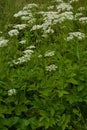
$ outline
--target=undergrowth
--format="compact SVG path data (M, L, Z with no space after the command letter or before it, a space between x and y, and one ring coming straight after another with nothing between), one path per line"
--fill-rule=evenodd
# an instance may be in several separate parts
M4 8L0 8L1 12L7 13L8 21L2 21L7 19L2 15L0 22L4 27L3 28L0 26L1 30L0 35L0 129L3 130L59 130L87 130L87 67L87 13L86 0L80 1L81 0L75 1L69 0L61 1L43 1L37 0L32 2L33 1L22 3L15 3L20 6L15 6L15 11L10 12L13 8L13 3L8 1L8 3L10 6L8 13L4 12ZM2 7L6 6L7 10L9 6L2 2ZM22 10L19 12L17 11ZM63 6L60 5L63 4Z

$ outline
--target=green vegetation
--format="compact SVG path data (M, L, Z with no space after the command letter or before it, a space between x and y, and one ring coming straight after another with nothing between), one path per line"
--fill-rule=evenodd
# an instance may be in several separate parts
M0 1L0 17L1 15L0 24L0 130L87 130L87 6L86 8L87 2L86 0L50 0L46 1L36 0L30 0L29 2L24 0L12 1L14 0L6 0L6 2Z

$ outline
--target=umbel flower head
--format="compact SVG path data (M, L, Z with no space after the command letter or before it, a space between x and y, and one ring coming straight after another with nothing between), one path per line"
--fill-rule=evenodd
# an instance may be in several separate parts
M17 36L19 33L20 32L16 29L12 29L14 30L11 30L7 33L11 36Z
M78 38L76 39L81 40L85 38L85 34L80 32L70 32L68 38L67 36L67 41L69 41L75 38Z
M7 45L7 44L9 40L2 37L0 37L0 47L8 46Z
M11 96L16 94L16 89L12 89L8 90L8 95Z
M18 25L14 25L13 28L21 30L25 28L26 28L27 25L25 24L16 24Z
M49 51L51 52L46 52L45 55L45 57L50 57L55 55L55 51Z
M58 68L55 64L50 64L52 65L46 66L46 71L52 72L50 71L56 71L57 67Z

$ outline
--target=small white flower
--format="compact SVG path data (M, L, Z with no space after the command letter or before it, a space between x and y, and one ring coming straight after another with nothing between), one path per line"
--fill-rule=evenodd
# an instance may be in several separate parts
M19 64L30 61L32 53L35 51L29 49L24 51L23 50L24 55L20 57L16 60L13 60L12 63L16 65Z
M38 58L42 58L42 57L41 53L39 56L38 54Z
M46 71L52 72L50 71L56 71L57 67L58 68L55 64L51 64L53 65L46 66Z
M11 30L7 33L11 36L17 36L19 33L20 32L16 29L12 29L14 30Z
M57 6L58 13L60 13L62 11L70 11L74 8L68 3L62 3Z
M73 20L74 19L73 12L69 11L70 12L66 11L64 12L59 14L58 17L59 20L57 21L60 23L64 21L65 20Z
M23 44L27 43L26 42L26 40L22 40L18 43Z
M84 14L80 13L76 13L75 16L76 21L77 19L78 18L80 17Z
M71 5L73 2L78 2L80 0L70 0L71 1L69 1Z
M28 50L23 51L25 55L26 54L31 54L35 51L31 50L28 49Z
M21 19L21 20L28 21L33 17L26 16L22 16Z
M15 16L13 17L17 17L29 15L30 11L28 10L22 10L17 13L13 15Z
M80 7L79 6L78 11L82 11L85 10L85 7Z
M18 58L17 63L20 64L25 62L30 61L30 59L31 55L26 54L23 56Z
M44 56L46 57L50 57L55 55L55 51L49 51L51 52L46 52Z
M21 30L25 28L26 28L27 25L25 24L16 24L18 25L14 25L13 28Z
M8 95L11 96L16 94L16 89L12 89L8 90Z
M43 32L45 33L54 33L54 30L49 27L48 29Z
M34 3L30 3L32 4L27 4L23 9L23 10L27 10L33 8L34 7L38 7L38 5Z
M31 46L27 47L27 49L33 49L37 48L33 45L29 45Z
M69 41L75 38L78 38L76 39L81 40L85 38L85 34L80 32L70 32L68 38L67 36L67 41Z
M87 17L83 17L79 18L79 21L83 23L87 23Z
M62 3L64 1L62 0L55 0L55 2Z
M42 28L42 25L34 25L31 30L32 31L37 30Z
M28 20L30 21L26 22L29 24L35 23L36 19L37 18L31 17L32 18Z
M75 37L71 36L68 36L67 39L67 41L69 41L73 39Z
M7 44L9 40L7 39L2 38L4 37L0 37L0 47L8 46L7 45Z
M48 6L47 9L49 10L54 8L54 6Z

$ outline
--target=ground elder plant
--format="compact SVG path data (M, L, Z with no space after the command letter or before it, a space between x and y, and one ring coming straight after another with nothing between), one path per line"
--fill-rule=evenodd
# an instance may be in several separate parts
M83 1L77 0L67 0L43 1L42 5L41 2L37 0L35 3L28 3L20 10L13 15L14 21L9 28L6 29L5 34L1 31L0 32L0 80L0 129L3 130L87 130L87 30L86 26L87 22L87 9L85 5L87 2L84 0Z

